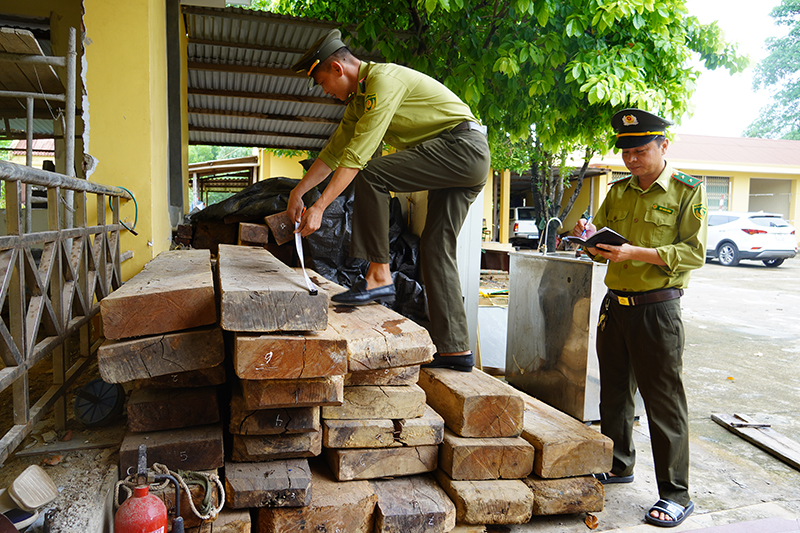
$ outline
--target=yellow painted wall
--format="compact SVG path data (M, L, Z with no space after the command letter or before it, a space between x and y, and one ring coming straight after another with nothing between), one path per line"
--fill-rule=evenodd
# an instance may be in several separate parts
M261 149L259 152L259 175L260 181L274 177L282 177L299 179L303 178L304 170L300 162L307 159L307 155L287 157L280 157L271 152Z
M137 229L138 237L123 230L121 241L121 251L133 250L134 258L122 264L123 279L130 278L159 253L170 248L171 230L168 214L166 45L165 0L128 0L124 2L109 2L105 0L84 0L85 50L87 67L86 82L89 104L89 135L88 152L100 161L90 180L107 185L126 187L136 196L139 208ZM130 225L134 217L133 202L127 201L121 208L121 219Z

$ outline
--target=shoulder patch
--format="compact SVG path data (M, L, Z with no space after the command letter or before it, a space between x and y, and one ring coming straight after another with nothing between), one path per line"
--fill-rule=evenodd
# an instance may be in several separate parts
M365 111L369 112L370 111L376 106L377 102L377 94L373 93L371 94L366 95L365 100Z
M694 177L679 171L673 171L672 178L679 182L684 184L691 188L694 188L703 181L699 178Z
M630 174L623 176L615 179L609 182L609 186L614 185L623 181L629 180L632 176L633 175Z

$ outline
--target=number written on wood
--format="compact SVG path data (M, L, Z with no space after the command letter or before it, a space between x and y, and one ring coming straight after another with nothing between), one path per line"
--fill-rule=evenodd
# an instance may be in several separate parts
M255 367L257 371L261 371L267 369L273 357L273 352L271 351L264 355L264 362L260 364Z

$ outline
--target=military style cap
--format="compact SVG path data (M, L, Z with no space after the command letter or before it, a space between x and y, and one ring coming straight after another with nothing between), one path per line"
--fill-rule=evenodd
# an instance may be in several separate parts
M304 73L310 77L317 65L329 57L333 53L346 46L341 39L341 33L337 28L330 31L315 42L296 63L292 66L292 70L299 73Z
M629 108L618 112L611 118L611 125L617 134L616 147L624 149L642 146L649 143L658 136L666 135L666 128L674 124L673 122L662 118L654 114L635 108Z

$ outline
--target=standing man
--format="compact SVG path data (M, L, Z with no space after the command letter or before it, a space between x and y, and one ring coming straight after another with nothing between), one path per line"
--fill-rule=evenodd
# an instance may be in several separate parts
M468 106L442 84L423 74L399 65L361 62L345 45L338 30L332 30L313 45L294 66L293 70L307 74L329 94L346 103L345 114L328 144L290 195L288 213L291 219L301 221L298 230L303 237L319 229L324 210L355 179L355 191L351 255L371 262L366 276L346 292L333 296L332 300L341 304L357 305L394 299L395 290L389 266L389 216L390 192L428 191L428 212L421 240L421 269L426 289L431 326L430 333L437 350L430 367L443 367L470 372L475 362L470 350L466 318L456 260L456 239L471 204L483 188L489 172L490 154L484 128L477 123ZM318 200L304 211L302 196L328 176L332 170L334 175ZM398 149L396 153L370 159L384 141Z
M638 386L645 404L660 500L644 515L647 522L664 527L678 526L694 509L688 493L689 450L687 405L682 378L684 335L679 299L688 284L690 271L704 265L707 224L707 196L701 180L672 169L664 157L669 145L665 129L673 123L640 109L625 109L613 115L611 125L617 134L616 147L622 149L622 158L631 175L614 181L592 224L581 218L571 233L577 236L585 229L590 236L597 228L610 227L631 241L620 246L600 245L587 251L596 261L609 262L605 282L609 290L602 304L596 340L601 382L600 407L602 433L614 441L612 472L595 475L603 484L633 482L635 450L632 434L634 418L634 394Z

